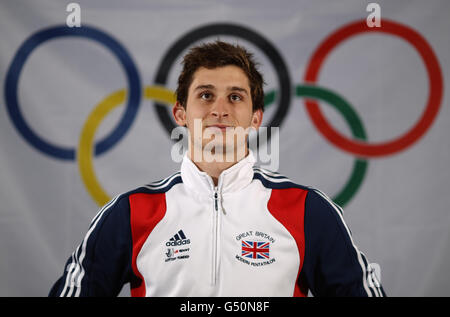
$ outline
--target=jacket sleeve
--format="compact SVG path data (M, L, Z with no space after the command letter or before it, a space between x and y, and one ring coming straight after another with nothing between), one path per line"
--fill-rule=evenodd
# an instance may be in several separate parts
M126 194L115 198L104 206L93 219L83 240L70 257L66 263L63 275L57 280L50 291L49 296L75 297L98 296L117 296L125 283L132 281L133 276L131 267L132 247L129 211L129 204Z
M311 189L308 193L305 203L304 229L305 235L305 256L300 278L302 282L306 284L314 296L345 296L374 297L385 296L385 293L363 253L359 251L352 240L351 233L343 219L343 210L324 194L317 190Z

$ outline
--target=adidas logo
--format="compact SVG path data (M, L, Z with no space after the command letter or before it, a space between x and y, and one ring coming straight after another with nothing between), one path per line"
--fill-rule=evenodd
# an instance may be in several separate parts
M179 230L166 244L166 246L178 246L183 245L190 244L190 240L186 238L186 237L183 231L181 230Z

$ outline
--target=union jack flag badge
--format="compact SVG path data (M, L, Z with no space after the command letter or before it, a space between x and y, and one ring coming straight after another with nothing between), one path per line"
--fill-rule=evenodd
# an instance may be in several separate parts
M242 240L242 256L247 258L256 259L269 259L269 254L270 242L247 241Z

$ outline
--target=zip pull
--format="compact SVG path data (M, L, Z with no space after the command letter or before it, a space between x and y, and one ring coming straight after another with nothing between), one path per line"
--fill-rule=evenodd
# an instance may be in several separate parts
M214 195L215 201L215 210L218 211L218 195L217 190Z
M216 189L215 192L214 196L215 202L215 210L218 211L218 194ZM224 209L222 207L222 211L225 216L226 214L226 213Z

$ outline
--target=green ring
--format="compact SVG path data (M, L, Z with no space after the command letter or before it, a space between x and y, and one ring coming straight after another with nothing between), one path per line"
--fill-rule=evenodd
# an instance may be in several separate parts
M359 116L347 101L335 93L327 89L315 86L297 85L295 91L296 96L301 97L312 97L326 102L333 107L343 115L345 120L350 127L353 137L363 141L367 140L365 131ZM354 162L352 171L350 177L339 193L334 197L332 199L335 203L343 207L352 199L360 187L367 171L368 163L367 159L356 158ZM276 95L277 94L273 91L266 93L264 100L265 108L275 101Z

